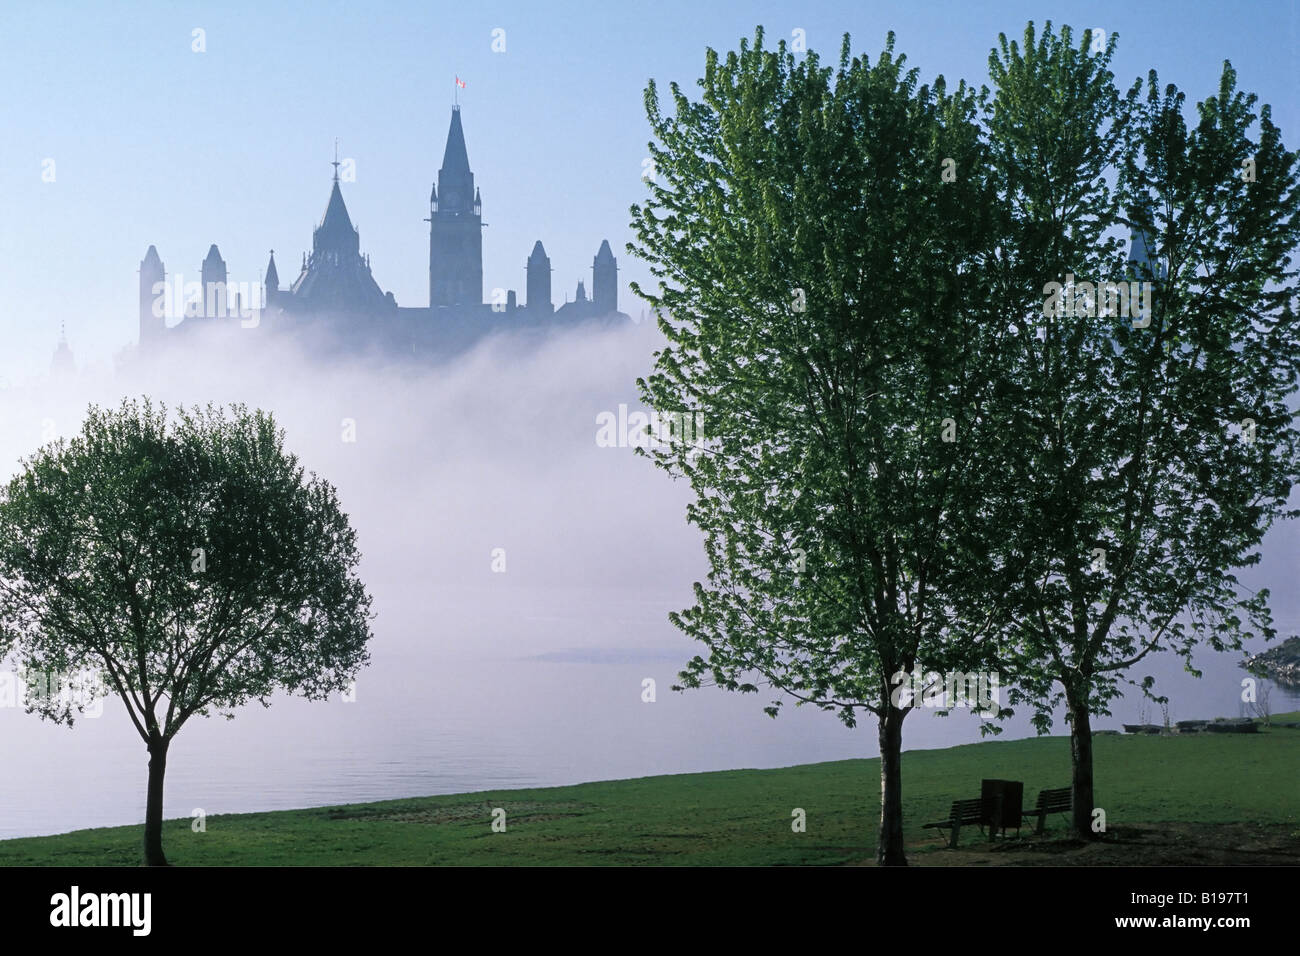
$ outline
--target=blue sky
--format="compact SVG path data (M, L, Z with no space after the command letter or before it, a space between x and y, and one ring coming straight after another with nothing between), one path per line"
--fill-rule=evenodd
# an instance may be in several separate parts
M811 47L832 58L846 30L856 51L877 52L888 29L923 75L985 81L987 54L1000 30L1018 37L1028 19L1120 32L1116 74L1125 83L1153 67L1196 100L1212 93L1225 57L1238 69L1241 85L1271 104L1289 146L1300 146L1300 14L1293 0L1240 2L935 3L839 2L690 3L665 1L651 4L533 3L49 3L0 8L0 196L0 283L7 348L0 355L0 374L12 382L46 368L62 320L79 362L106 363L136 336L136 268L150 242L157 245L169 273L193 278L210 243L217 242L235 281L256 281L273 247L284 279L293 276L328 197L334 139L357 170L344 195L379 284L406 306L427 303L427 197L442 156L456 74L468 83L460 95L470 159L484 197L484 286L523 289L524 260L538 237L551 255L556 302L586 278L600 240L608 237L620 261L625 310L630 300L625 281L646 275L625 251L629 205L644 195L640 175L648 134L641 101L646 79L691 83L701 72L705 47L731 49L760 22L774 39L803 28ZM206 52L192 52L194 29L205 31ZM496 28L505 30L505 53L491 50ZM54 160L54 183L41 180L48 159Z

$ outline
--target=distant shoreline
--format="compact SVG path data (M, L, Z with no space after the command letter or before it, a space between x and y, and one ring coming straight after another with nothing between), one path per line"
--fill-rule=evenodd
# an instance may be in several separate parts
M1256 655L1248 655L1241 664L1242 668L1255 675L1264 677L1290 689L1300 688L1300 637L1291 637L1279 645Z

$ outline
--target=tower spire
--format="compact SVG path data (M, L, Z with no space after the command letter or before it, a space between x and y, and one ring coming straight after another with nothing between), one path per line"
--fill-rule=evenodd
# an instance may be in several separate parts
M264 274L263 285L268 298L268 303L279 292L279 283L278 270L274 258L274 252L273 248L270 252L269 262Z
M482 277L481 198L469 163L460 109L453 107L441 167L438 172L436 190L431 190L430 239L430 306L478 306L482 304Z
M593 301L599 312L604 315L617 313L617 297L618 287L617 278L618 266L607 239L603 240L593 261L592 271L593 275Z
M337 137L335 141L334 160L332 164L334 167L333 183L339 183L339 176L338 169L340 165L338 158L338 140Z

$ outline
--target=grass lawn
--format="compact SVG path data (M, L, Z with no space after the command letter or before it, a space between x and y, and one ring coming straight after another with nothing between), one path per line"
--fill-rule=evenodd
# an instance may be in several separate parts
M621 864L746 865L859 863L873 858L879 806L879 760L863 759L763 770L742 770L653 777L542 789L493 791L300 810L207 817L205 833L193 833L188 818L165 823L164 849L176 865L476 865ZM1208 734L1179 737L1097 735L1094 740L1097 799L1111 828L1163 823L1263 825L1300 844L1300 729L1273 728L1252 735ZM906 838L915 862L939 852L946 859L982 842L977 831L963 832L963 849L942 852L940 837L920 825L946 817L951 800L978 796L981 777L1023 780L1026 805L1032 805L1040 788L1067 786L1071 780L1068 737L1055 736L1017 741L992 740L940 750L908 751L902 756ZM82 830L57 836L0 841L0 865L138 865L141 855L142 826ZM791 832L792 809L806 810L807 833ZM492 809L506 810L506 833L492 832ZM1059 835L1066 821L1059 816L1049 824ZM1275 716L1273 721L1299 721L1297 713Z

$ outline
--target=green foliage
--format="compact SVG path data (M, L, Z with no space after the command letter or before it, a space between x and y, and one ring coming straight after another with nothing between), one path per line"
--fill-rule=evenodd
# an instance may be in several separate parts
M1139 82L1121 96L1108 69L1116 37L1100 56L1049 25L1037 39L1031 23L1022 48L1003 37L990 62L996 89L986 120L993 146L1008 253L1004 302L1021 330L998 413L1015 437L1006 481L988 491L1006 518L995 585L1019 611L1014 700L1031 704L1042 729L1061 700L1086 711L1105 713L1127 671L1155 650L1171 650L1189 658L1195 645L1238 649L1245 639L1273 636L1266 592L1245 593L1234 572L1259 560L1257 545L1272 522L1296 514L1286 506L1300 461L1292 401L1300 353L1300 330L1287 304L1297 292L1289 257L1300 239L1296 155L1284 150L1266 107L1258 118L1227 63L1218 95L1198 105L1200 122L1190 131L1183 120L1184 94L1150 76L1144 103ZM1037 289L1068 274L1094 282L1140 278L1154 285L1151 325L1139 328L1127 315L1044 316ZM1127 264L1117 254L1119 241L1133 228L1145 234L1158 268ZM1254 158L1255 180L1243 178L1242 161Z
M1021 45L1002 36L989 61L993 91L921 86L889 43L875 62L851 56L846 37L837 70L762 45L762 33L724 58L709 50L698 102L673 85L669 113L652 83L646 94L656 175L646 204L634 207L635 253L648 262L659 288L636 291L653 304L668 342L640 390L658 411L703 412L704 433L652 453L658 465L689 480L696 496L687 516L703 533L711 572L674 623L708 648L681 674L682 684L757 692L762 681L783 695L836 712L849 725L862 708L880 715L887 801L881 840L898 847L896 758L901 717L888 701L892 675L912 668L1009 670L1011 704L1029 703L1040 731L1063 702L1074 720L1075 828L1085 834L1093 793L1088 714L1105 712L1132 668L1155 650L1228 649L1273 633L1267 593L1244 594L1235 572L1259 561L1258 544L1273 521L1296 515L1286 504L1300 467L1300 438L1291 409L1300 355L1291 254L1300 239L1297 159L1226 63L1219 93L1198 106L1199 123L1187 129L1181 92L1151 77L1121 92L1110 69L1118 37L1094 53L1091 35L1028 25ZM1131 230L1145 237L1149 255L1128 263L1123 248ZM1123 310L1099 288L1126 282ZM1067 309L1047 309L1064 286Z
M305 471L283 447L283 433L264 412L249 413L242 407L182 410L170 421L164 407L126 400L116 411L91 407L79 436L40 448L0 493L0 650L10 649L30 672L93 674L122 698L143 739L169 741L190 716L230 711L253 699L265 704L278 687L317 700L346 685L366 662L370 600L354 571L359 560L355 537L330 485ZM70 722L76 709L66 697L37 699L40 716Z
M973 667L989 658L999 610L971 595L987 561L989 527L978 490L995 466L1000 442L983 410L997 377L991 369L1006 339L1005 324L989 321L983 263L991 253L993 193L976 116L981 97L967 86L922 85L889 43L876 61L850 55L846 36L837 70L822 66L816 56L764 50L762 30L725 58L709 50L698 102L671 85L673 112L664 112L653 82L645 93L656 175L648 202L632 209L638 242L628 248L648 262L659 288L635 290L653 304L668 342L641 386L643 399L662 412L702 412L703 433L651 453L659 466L688 479L696 493L687 518L703 532L711 572L695 589L696 604L671 620L709 649L680 675L686 687L710 681L730 690L756 692L762 682L790 697L832 711L851 726L858 710L888 711L891 675L900 670Z

